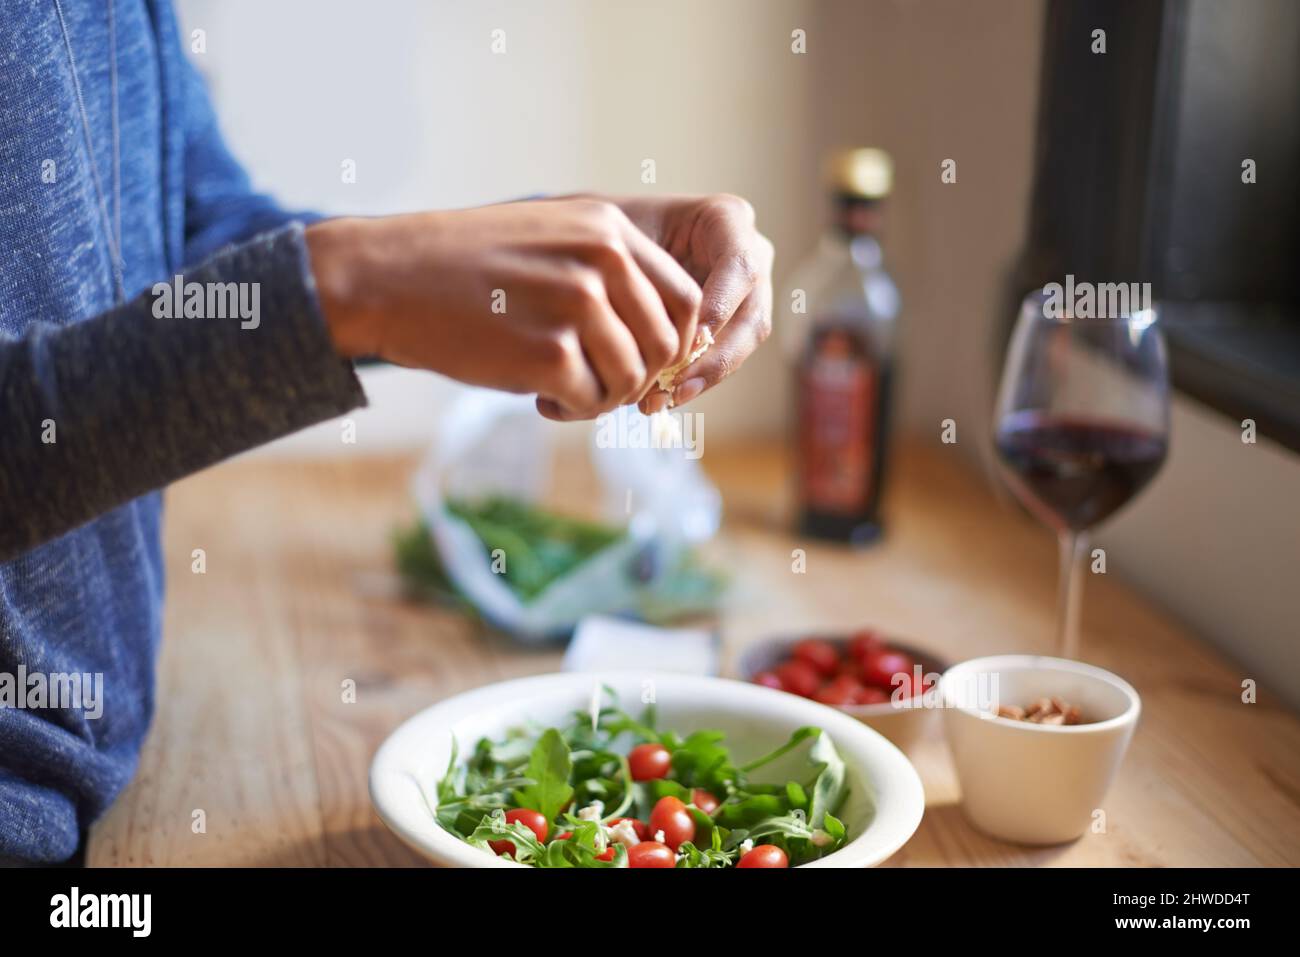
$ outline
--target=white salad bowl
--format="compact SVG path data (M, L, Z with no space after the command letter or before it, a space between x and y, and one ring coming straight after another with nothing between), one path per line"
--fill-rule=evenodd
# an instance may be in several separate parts
M924 792L917 773L904 755L880 734L839 711L792 695L733 680L669 674L618 672L597 674L559 673L502 682L451 697L415 715L395 730L375 754L370 771L370 794L380 817L404 842L440 865L464 867L520 867L516 863L476 849L440 827L433 816L437 783L447 769L454 737L464 758L481 738L501 739L511 727L560 725L590 707L594 691L602 685L614 690L622 707L638 716L645 691L653 689L658 726L685 734L702 729L722 730L738 764L772 751L800 727L813 725L828 733L846 765L850 792L839 815L851 837L841 849L807 866L864 867L883 862L911 838L923 816Z

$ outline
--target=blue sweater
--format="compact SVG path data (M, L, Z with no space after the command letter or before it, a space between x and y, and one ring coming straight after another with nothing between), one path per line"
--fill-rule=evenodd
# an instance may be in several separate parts
M106 0L4 1L0 37L0 862L57 862L73 856L86 826L109 805L132 775L152 711L164 568L159 534L162 485L195 470L365 402L351 366L336 357L320 315L300 221L255 192L221 140L203 85L182 51L168 0L113 0L114 30L111 44ZM151 288L183 272L185 282L258 283L260 315L256 324L235 318L166 318ZM114 275L110 238L116 230L110 48L116 45L122 292ZM67 693L74 676L84 676L90 690L102 674L102 702Z

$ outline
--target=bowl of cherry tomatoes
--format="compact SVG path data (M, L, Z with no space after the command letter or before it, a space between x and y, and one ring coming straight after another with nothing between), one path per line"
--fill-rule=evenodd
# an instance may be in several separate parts
M905 751L927 734L937 706L937 681L949 664L931 653L886 636L876 629L865 628L848 635L815 635L769 639L750 645L738 658L737 669L741 678L763 686L808 698L845 712L877 730Z

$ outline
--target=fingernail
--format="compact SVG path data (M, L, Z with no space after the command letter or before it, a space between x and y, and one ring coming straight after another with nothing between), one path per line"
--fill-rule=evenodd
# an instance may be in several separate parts
M697 377L686 380L676 387L673 393L673 399L678 404L684 404L699 395L705 387L705 382L702 378Z
M645 410L646 414L653 414L667 407L671 397L667 392L661 390L650 393L645 400Z
M556 420L561 420L565 418L565 414L563 409L557 401L538 397L537 408L539 413L545 417Z

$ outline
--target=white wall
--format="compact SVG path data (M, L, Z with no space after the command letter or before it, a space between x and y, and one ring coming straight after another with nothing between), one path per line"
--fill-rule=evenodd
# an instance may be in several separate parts
M820 152L846 143L887 147L895 159L895 186L884 243L887 263L899 282L904 304L901 328L902 382L897 408L902 428L937 439L943 418L958 420L959 438L974 447L985 446L999 348L995 331L1006 318L1006 279L1019 251L1029 208L1043 10L1041 0L998 0L986 4L963 0L821 0L809 45L816 74L811 131ZM956 183L941 182L941 164L949 158L956 162ZM813 180L803 185L806 202L815 203L821 187Z
M1243 444L1240 425L1190 399L1179 398L1173 405L1170 457L1152 486L1116 520L1095 536L1120 572L1244 666L1240 677L1255 679L1265 699L1275 694L1300 709L1300 457L1263 437L1255 444Z

